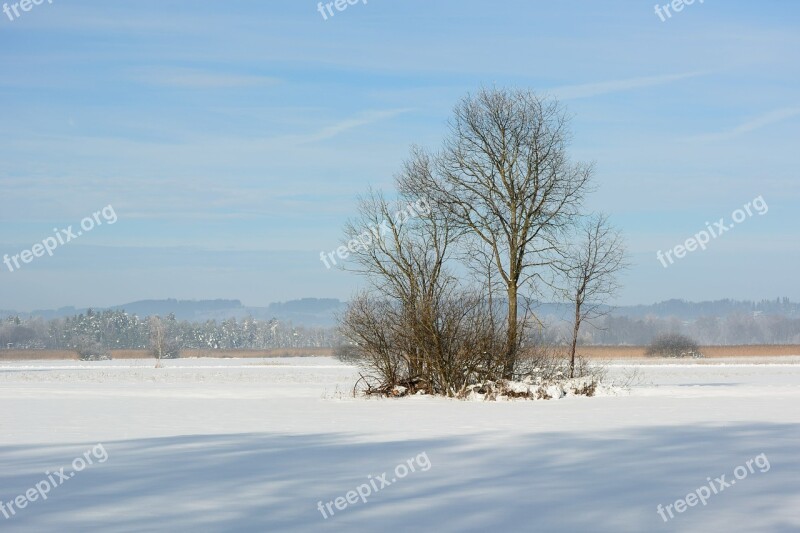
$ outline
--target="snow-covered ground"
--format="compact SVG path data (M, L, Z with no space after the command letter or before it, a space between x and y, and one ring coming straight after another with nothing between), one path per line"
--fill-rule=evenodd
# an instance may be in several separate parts
M615 395L547 401L472 402L416 397L395 400L353 399L349 394L357 372L329 358L178 360L155 370L153 361L87 362L0 362L0 502L15 509L7 520L0 505L0 531L91 531L114 532L169 531L429 531L446 532L487 531L638 532L649 531L800 531L800 356L792 358L683 361L623 361L609 364L609 377L633 385ZM717 493L688 508L674 502L711 485ZM660 505L675 516L665 523L656 507Z

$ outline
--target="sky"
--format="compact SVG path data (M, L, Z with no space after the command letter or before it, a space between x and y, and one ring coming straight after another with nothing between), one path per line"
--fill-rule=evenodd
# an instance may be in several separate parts
M0 309L21 310L115 305L137 300L236 298L253 307L303 297L349 298L363 281L346 272L326 268L319 255L339 247L344 222L355 214L357 197L371 188L391 190L393 177L415 143L435 150L446 134L453 108L462 97L488 86L528 89L560 99L572 118L571 159L594 162L597 191L588 199L587 210L607 212L626 237L631 262L615 304L646 304L677 297L688 300L800 298L800 191L797 161L800 122L800 4L792 0L743 1L699 0L668 17L650 1L583 1L368 0L330 14L311 0L228 1L224 2L46 0L23 11L14 1L0 17L0 252L9 262L0 265ZM673 249L721 219L728 227L735 214L742 222L677 259ZM672 262L658 259L658 251L673 251Z

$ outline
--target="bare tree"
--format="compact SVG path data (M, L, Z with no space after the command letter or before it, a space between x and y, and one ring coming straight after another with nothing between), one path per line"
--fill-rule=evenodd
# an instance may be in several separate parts
M419 191L447 211L456 234L479 240L489 251L498 277L503 284L507 301L506 343L503 358L504 377L512 378L518 352L520 331L518 298L523 287L535 284L542 271L557 264L556 257L563 248L562 234L575 222L592 174L592 165L570 162L566 152L569 139L568 120L557 100L540 97L528 91L482 90L476 95L466 97L455 109L449 133L439 154L432 156L419 149L414 150L414 160L427 171L407 175L406 188Z
M157 316L151 316L148 321L149 331L149 343L150 351L157 360L157 366L160 366L162 359L171 359L180 357L181 342L178 335L174 327L174 317L170 316L165 320Z
M576 244L570 247L564 261L559 269L565 280L564 294L574 307L573 328L570 349L570 378L574 377L576 350L579 333L582 324L607 315L610 310L606 303L618 290L617 273L626 267L624 243L618 231L613 228L605 215L599 214L588 217L580 227Z
M448 267L455 239L452 222L444 212L426 198L417 196L414 189L406 186L422 176L430 173L430 159L411 158L398 178L399 200L391 203L380 193L371 192L359 201L359 216L345 226L346 246L353 259L347 268L365 276L371 286L352 300L341 322L341 331L377 380L369 386L370 390L386 394L400 386L410 392L417 390L455 396L471 381L494 371L493 358L498 350L496 324L482 294L465 288Z
M419 217L430 211L424 202L415 207L415 199L403 195L398 202L389 202L381 193L372 191L359 200L359 216L345 226L347 255L353 257L346 268L363 275L370 284L370 288L356 296L351 303L342 322L342 334L357 346L382 381L379 387L409 386L420 381L423 373L421 347L414 344L420 325L416 319L427 314L422 308L439 285L449 240L437 225L423 224Z

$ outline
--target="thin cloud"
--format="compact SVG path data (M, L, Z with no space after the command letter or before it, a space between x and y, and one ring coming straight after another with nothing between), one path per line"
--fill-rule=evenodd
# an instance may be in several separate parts
M714 141L731 139L765 127L774 124L790 119L800 114L800 107L795 107L791 108L785 108L770 112L755 118L727 131L716 133L696 136L686 139L690 141Z
M637 89L662 85L707 74L704 72L690 72L678 74L627 79L557 87L550 90L561 99L573 99L586 98L605 94L629 91Z
M355 117L341 121L332 125L323 128L311 134L298 136L292 136L292 140L300 144L310 143L330 139L340 134L359 127L369 125L381 121L390 119L411 110L409 109L394 109L396 110L372 111L363 113Z
M183 88L210 89L267 86L279 83L279 79L267 76L245 75L222 73L199 69L181 68L171 68L161 67L157 68L139 69L133 73L133 78L139 82L153 85Z

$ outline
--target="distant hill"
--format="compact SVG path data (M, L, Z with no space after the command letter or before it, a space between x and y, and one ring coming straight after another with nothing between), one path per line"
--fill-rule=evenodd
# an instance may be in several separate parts
M675 299L649 305L626 306L615 310L614 314L636 318L642 318L646 316L669 317L676 317L686 320L692 320L705 316L724 317L736 314L750 314L777 315L795 318L800 316L800 304L791 302L787 297L773 300L749 301L740 301L728 299L702 302L691 302Z
M219 299L215 300L180 300L174 299L137 301L108 308L114 310L121 310L141 316L174 314L179 320L199 322L210 320L220 321L230 318L242 319L248 316L261 320L275 319L301 326L333 327L336 314L344 310L347 304L337 299L304 298L297 300L273 303L266 307L245 307L240 300ZM777 315L793 318L800 318L800 305L783 298L774 300L740 301L727 299L707 302L690 302L675 299L648 305L624 306L613 309L613 315L635 318L653 317L662 318L676 317L687 322L704 316L723 318L734 314ZM37 310L30 313L19 313L12 311L0 311L0 316L40 317L47 319L71 316L87 312L85 308L63 307L56 310ZM531 306L540 317L569 318L572 309L566 304L532 302ZM92 308L99 311L105 308Z
M244 308L240 300L203 300L197 301L169 299L165 300L144 300L110 308L114 310L123 310L129 313L141 316L156 315L164 316L172 313L180 320L203 320L211 318L219 312L227 318L233 313Z

